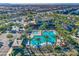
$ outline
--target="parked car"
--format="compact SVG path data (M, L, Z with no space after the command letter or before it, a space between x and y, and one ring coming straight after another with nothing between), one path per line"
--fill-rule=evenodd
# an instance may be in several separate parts
M3 42L0 42L0 49L3 45Z

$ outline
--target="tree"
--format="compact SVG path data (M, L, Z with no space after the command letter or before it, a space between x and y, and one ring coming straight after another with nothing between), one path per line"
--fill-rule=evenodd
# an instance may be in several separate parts
M10 32L8 35L7 33L7 38L9 38L9 45L8 43L9 47L11 47L13 43L13 38L12 40L13 36Z
M13 35L9 33L8 35L7 33L7 38L13 38Z
M74 49L71 50L67 52L66 53L67 56L77 56L78 55L78 51Z
M41 42L40 40L42 39L38 38L36 39L37 43L38 48L39 47Z
M49 36L45 35L47 36L44 36L46 40L46 47L48 44Z
M43 30L49 29L46 27L48 26L46 22L44 22L40 27L40 28L38 29Z

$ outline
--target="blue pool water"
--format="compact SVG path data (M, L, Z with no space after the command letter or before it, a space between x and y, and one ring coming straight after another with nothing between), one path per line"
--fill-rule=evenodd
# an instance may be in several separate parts
M42 35L41 36L37 35L34 36L31 41L31 45L39 45L46 42L46 38L48 41L49 42L52 44L54 44L56 42L56 38L54 32L50 31L46 31L42 32ZM48 36L48 38L45 37Z
M33 31L34 34L38 34L38 31Z
M42 36L34 36L32 39L31 44L33 45L37 45L45 42L45 38ZM39 39L39 40L38 41L38 39Z

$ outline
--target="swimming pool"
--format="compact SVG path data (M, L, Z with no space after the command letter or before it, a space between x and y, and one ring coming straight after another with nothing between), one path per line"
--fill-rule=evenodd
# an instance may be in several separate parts
M34 31L31 33L35 34L38 34L38 31Z
M53 45L56 41L56 37L53 31L44 31L43 30L42 35L36 35L31 39L31 43L30 44L34 46L40 45L47 42L51 43ZM46 38L46 36L47 36L47 37Z

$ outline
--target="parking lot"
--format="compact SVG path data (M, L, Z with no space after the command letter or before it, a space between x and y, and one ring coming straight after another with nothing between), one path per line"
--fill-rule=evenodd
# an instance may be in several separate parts
M1 39L0 38L0 42L3 42L2 46L0 48L0 56L5 56L7 53L9 49L8 42L7 40Z
M8 44L9 44L9 39L6 37L7 33L2 33L4 34L0 35L0 43L1 41L0 45L1 43L0 50L0 56L6 56L6 55L10 48ZM13 34L14 37L11 39L15 40L16 36L17 35L17 37L20 36L19 34Z
M6 38L6 34L2 34L1 36L0 34L0 40L1 44L0 51L0 56L5 56L7 53L9 49L8 42L8 38Z

